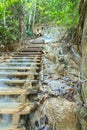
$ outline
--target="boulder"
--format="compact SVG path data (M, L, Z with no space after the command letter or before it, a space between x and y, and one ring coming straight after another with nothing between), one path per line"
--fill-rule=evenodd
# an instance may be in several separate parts
M35 130L36 126L35 128L35 121L39 121L42 116L45 115L48 117L48 122L50 129L51 130L56 130L54 129L59 130L79 130L77 126L78 126L78 117L76 109L76 107L75 103L67 101L68 100L58 97L60 98L51 98L46 100L42 106L41 105L39 109L38 107L38 110L34 113L30 114L31 119L30 119L32 130Z

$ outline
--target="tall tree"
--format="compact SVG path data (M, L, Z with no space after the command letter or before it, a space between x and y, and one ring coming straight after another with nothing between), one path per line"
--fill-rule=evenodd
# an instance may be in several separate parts
M81 15L80 20L82 20L81 23L82 23L81 27L82 25L82 38L81 42L82 50L82 59L81 72L82 76L87 80L87 4L87 0L81 0L81 7L80 5L81 9L80 14L81 12L80 17ZM83 87L84 97L87 102L87 81L85 82L84 81Z
M24 26L25 26L24 22L25 10L25 1L22 2L21 15L21 20L20 18L21 22L20 20L21 27L20 25L21 29L20 30L21 32L21 36L20 43L23 44L24 38Z
M36 10L37 1L35 0L33 2L33 18L32 29L34 29L35 20Z

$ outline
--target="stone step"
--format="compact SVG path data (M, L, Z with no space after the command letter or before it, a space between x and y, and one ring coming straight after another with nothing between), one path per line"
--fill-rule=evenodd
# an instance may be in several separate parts
M33 44L35 43L31 44L26 48L32 48L30 47L35 48L43 48L43 44Z
M26 94L32 94L36 95L38 93L40 86L38 85L39 83L39 79L38 81L39 75L39 73L41 69L42 57L42 53L43 45L39 44L32 44L28 46L30 47L22 48L19 52L15 52L10 58L8 58L9 60L0 65L0 81L1 85L0 92L0 96L8 96L10 95L15 98L17 96L21 97L19 96ZM19 98L22 100L16 100L17 103L16 104L12 102L6 102L0 103L0 114L12 114L12 126L8 129L17 130L22 130L19 128L20 129L16 128L16 127L19 121L20 117L20 115L25 115L30 113L33 109L35 107L33 103L27 102L29 103L23 102L22 104L23 99ZM4 88L3 88L2 84L3 85L4 83ZM34 80L35 79L37 80Z
M40 75L38 73L34 73L26 72L0 72L1 77L2 75L5 76L22 76L35 75Z
M9 65L41 65L41 63L33 62L27 63L29 62L25 63L27 62L19 63L15 63L7 62L4 64Z
M19 57L17 58L22 57L24 58L26 55L26 58L30 58L37 59L41 59L42 56L37 54L38 55L34 54L36 55L28 55L20 54L16 54L12 56L13 58L16 57L16 58Z
M16 87L12 88L13 87L9 88L8 86L8 88L0 90L0 96L3 95L1 96L6 95L6 96L9 95L19 95L25 93L27 91L25 89L15 88Z
M41 60L37 59L17 59L19 58L15 59L9 60L9 62L26 62L24 63L31 62L29 63L36 62L41 62Z
M28 103L24 104L20 103L16 103L16 105L12 106L11 107L11 102L7 103L4 103L3 107L1 103L0 108L0 114L13 114L11 115L16 114L22 115L27 114L29 114L30 113L32 108L33 108L33 105ZM8 106L8 107L7 108L7 106Z
M27 80L29 79L23 80L19 80L15 79L9 80L11 79L0 79L0 82L2 82L6 84L11 84L18 85L23 84L28 82L29 83L38 83L40 81L36 80L29 80L31 79Z
M29 57L21 56L17 56L13 55L13 58L12 56L10 60L24 60L24 59L32 61L39 61L37 60L41 61L41 56L36 56L38 57L32 56L34 57L28 56Z
M17 55L41 55L43 53L41 52L17 52L13 54Z
M42 51L42 48L30 47L29 48L25 48L20 50L19 52L38 52Z
M30 74L26 72L27 73L22 73L18 72L20 73L16 72L18 73L14 72L15 73L11 72L13 73L9 72L11 73L5 72L7 73L1 73L0 71L0 78L4 78L2 77L6 78L5 77L10 79L11 78L19 78L17 79L21 78L19 79L28 78L29 80L33 80L36 79L34 80L39 79L39 73L33 74L34 73L30 73Z
M0 114L13 114L18 112L18 109L21 104L22 103L15 103L14 106L10 104L12 103L10 102L6 103L1 103L0 106Z
M38 67L31 67L33 66L27 67L12 67L4 66L0 66L0 70L32 70L30 69L35 70L40 70L40 68Z
M42 56L37 54L38 55L34 54L36 55L28 55L20 54L22 55L18 54L16 54L11 57L15 58L14 57L18 58L16 57L21 58L23 57L24 59L25 55L27 59L28 58L31 59L29 58L36 59L41 59Z

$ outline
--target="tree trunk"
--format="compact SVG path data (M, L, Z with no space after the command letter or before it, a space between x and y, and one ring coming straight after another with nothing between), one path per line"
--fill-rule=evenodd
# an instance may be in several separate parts
M34 29L35 20L36 10L36 0L34 2L33 14L33 18L32 29Z
M82 48L82 59L81 70L81 74L86 80L87 78L87 7L86 5L85 14L85 18L84 16L85 19L84 20L83 31L81 44ZM87 100L87 80L85 83L84 81L83 88L83 95L86 102Z
M29 14L29 28L31 28L32 16L32 8Z
M4 29L6 26L6 13L5 15L6 11L6 0L4 0L4 7L5 5L4 14L4 22L3 20L4 24Z
M23 44L24 38L24 15L22 15L21 20L21 38L20 43Z

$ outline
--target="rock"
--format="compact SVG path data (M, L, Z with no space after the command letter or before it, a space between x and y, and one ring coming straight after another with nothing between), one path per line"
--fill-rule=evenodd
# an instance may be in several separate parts
M57 80L52 80L54 81L51 81L47 84L50 86L51 90L58 94L59 96L60 94L60 96L65 94L69 92L69 89L72 88L61 81Z
M49 52L49 54L52 50L51 46L50 46L46 44L45 46L44 44L44 48L45 52Z
M51 62L56 63L56 55L52 54L53 53L48 53L46 56Z
M31 88L32 87L32 83L30 82L26 82L23 87L25 89Z
M70 58L68 55L65 55L64 58L64 63L65 65L69 65L70 64L69 60L70 61L69 57Z
M62 55L64 56L60 56L59 59L60 63L67 65L69 65L71 63L69 62L70 60L68 55Z
M63 55L63 52L62 47L60 47L56 50L58 51L58 55Z
M43 38L41 39L42 38L38 38L34 40L33 39L32 43L37 44L42 43L43 44L45 42Z
M81 130L87 130L87 122L83 120L80 121L81 125Z
M22 128L25 124L26 122L22 119L21 119L17 127L18 128Z
M84 107L80 107L82 106L78 107L78 111L80 118L80 124L81 130L86 130L87 128L87 109Z
M54 65L50 65L48 66L50 67L46 68L48 73L51 74L55 74L57 72L58 66Z
M59 60L60 63L64 63L64 56L60 56L58 60Z
M57 72L57 71L53 74L51 74L51 78L54 80L59 79L61 78Z
M41 116L40 121L37 121L36 119L35 123L37 130L49 130L48 119L48 117L46 115L42 117Z
M68 73L75 76L75 75L78 76L79 76L79 73L76 69L70 68L68 69Z
M31 123L32 130L36 129L35 128L35 122L36 120L40 120L41 116L43 115L47 115L48 119L48 123L50 128L50 130L56 129L57 130L79 130L77 126L78 122L78 118L76 110L76 106L75 103L67 101L66 99L60 98L52 98L47 100L46 100L42 106L34 113L30 115L31 119L30 121Z
M58 74L62 76L66 75L65 74L65 66L66 65L62 64L61 65L58 69Z
M18 97L17 101L21 103L25 103L30 101L27 99L27 95L26 94L22 94Z
M85 114L84 115L84 119L87 123L87 113Z

